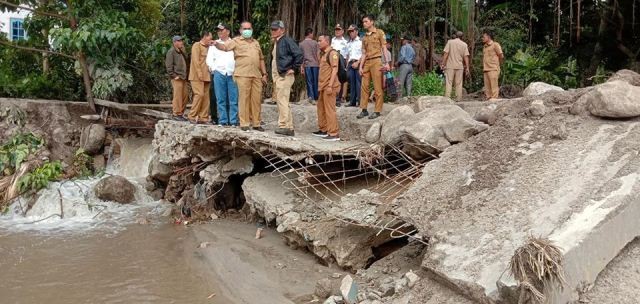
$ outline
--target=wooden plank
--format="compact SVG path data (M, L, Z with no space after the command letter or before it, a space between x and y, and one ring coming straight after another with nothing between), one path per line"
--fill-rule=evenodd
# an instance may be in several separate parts
M95 103L101 106L118 109L119 110L128 111L144 115L155 117L161 119L171 119L171 114L155 110L148 109L139 107L132 107L128 104L124 104L100 99L95 99Z

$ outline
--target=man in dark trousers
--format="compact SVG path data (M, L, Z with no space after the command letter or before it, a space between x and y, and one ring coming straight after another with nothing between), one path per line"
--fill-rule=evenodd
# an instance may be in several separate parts
M303 54L297 43L290 37L285 34L285 24L281 21L275 21L271 23L271 37L275 40L274 47L272 51L272 76L276 92L276 98L279 114L278 127L275 131L276 134L288 136L294 136L293 118L291 112L290 102L289 102L292 86L295 80L295 72L299 70L303 62Z

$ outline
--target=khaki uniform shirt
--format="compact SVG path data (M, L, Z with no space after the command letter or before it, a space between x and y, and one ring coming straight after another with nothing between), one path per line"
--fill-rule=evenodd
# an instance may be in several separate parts
M262 78L260 63L264 60L264 56L257 40L253 39L246 39L239 37L237 37L232 39L225 44L227 51L234 51L235 61L235 65L234 76L241 77L253 77Z
M500 71L500 62L499 55L503 54L500 44L494 41L488 44L485 44L483 50L483 71L487 72L488 71Z
M372 59L377 57L378 58L382 56L382 48L386 45L386 41L385 34L381 29L377 29L373 32L367 32L363 39L362 46L363 50L366 54L366 60Z
M339 65L339 60L338 56L340 56L338 52L334 50L329 46L325 52L320 51L318 56L319 58L319 76L318 80L319 84L319 89L323 90L329 87L338 88L340 87L340 83L337 75L335 76L335 80L333 84L329 83L331 82L332 73L334 66L336 69ZM327 56L330 58L327 61Z
M445 47L444 52L448 54L446 65L446 69L464 69L464 57L470 55L467 44L458 38L448 41Z
M208 51L208 47L199 42L195 42L192 47L191 60L189 76L189 80L198 81L211 82L211 75L209 71L208 67L206 63L206 58Z

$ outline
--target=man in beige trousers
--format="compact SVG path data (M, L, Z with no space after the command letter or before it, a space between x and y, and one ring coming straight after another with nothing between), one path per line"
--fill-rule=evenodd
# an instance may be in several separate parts
M445 88L445 97L451 97L452 87L455 87L456 100L460 101L462 97L463 80L465 72L469 76L469 54L468 46L465 42L461 40L463 33L459 31L455 34L456 37L448 41L444 49L443 64L442 68L445 72L446 83Z

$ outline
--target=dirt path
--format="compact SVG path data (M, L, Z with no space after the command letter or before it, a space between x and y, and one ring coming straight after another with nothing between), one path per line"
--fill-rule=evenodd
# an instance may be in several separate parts
M251 224L222 220L213 222L192 227L191 237L186 246L187 259L194 269L199 270L199 274L206 278L212 289L216 294L212 303L221 304L259 303L266 304L305 303L311 300L316 281L337 272L343 273L336 268L331 268L320 265L311 254L289 248L283 242L275 230L266 230L262 239L254 240L255 226ZM210 242L206 248L196 248L203 242Z

